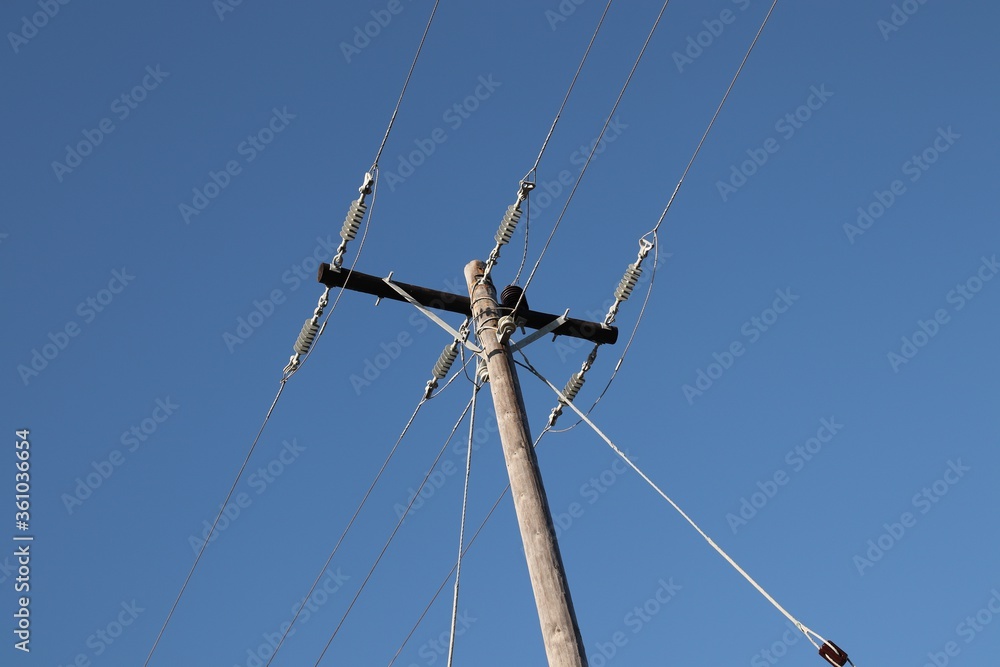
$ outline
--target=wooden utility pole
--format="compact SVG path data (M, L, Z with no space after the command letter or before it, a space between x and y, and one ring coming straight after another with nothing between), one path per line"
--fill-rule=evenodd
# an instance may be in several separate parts
M494 287L489 279L482 281L485 264L475 259L464 268L470 295L472 316L477 336L487 367L501 440L530 578L536 602L549 667L586 667L587 661L565 574L552 520L529 431L523 399L510 348L496 336L500 314Z
M527 424L526 413L510 346L497 336L501 313L496 300L496 291L490 279L482 280L486 264L476 260L464 267L469 297L439 291L358 272L336 269L327 264L320 264L317 281L331 288L339 287L374 295L379 298L407 301L421 308L429 316L432 309L471 315L486 364L514 503L543 636L549 667L587 667L587 661L565 574L552 520ZM614 344L619 332L614 326L529 310L523 303L517 312L517 325L578 338L600 344Z

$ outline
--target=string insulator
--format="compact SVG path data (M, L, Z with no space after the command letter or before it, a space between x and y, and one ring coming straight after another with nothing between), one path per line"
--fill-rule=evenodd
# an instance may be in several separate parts
M563 389L562 393L566 400L560 398L557 404L551 411L548 422L548 427L553 428L563 411L563 406L567 404L567 401L573 401L585 382L585 380L583 372L578 372L573 374Z
M567 383L562 392L568 401L573 401L585 382L585 378L582 373L577 373L573 374Z
M628 266L614 294L617 301L622 301L627 300L637 283L642 273L642 269L636 262Z
M346 242L353 240L356 236L360 228L365 213L367 208L367 205L363 198L352 201L340 234L341 238Z
M306 320L293 347L294 351L301 355L305 355L311 347L316 337L319 327L319 322L317 318L311 318Z
M432 372L433 377L438 380L443 379L449 372L458 354L458 347L454 344L450 344L445 347L437 361L434 365Z
M509 206L501 222L495 237L496 243L500 246L507 244L513 235L522 213L520 209L520 201L516 204Z

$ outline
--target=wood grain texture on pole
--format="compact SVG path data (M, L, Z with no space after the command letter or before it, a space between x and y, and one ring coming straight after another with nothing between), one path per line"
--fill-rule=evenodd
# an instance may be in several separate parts
M486 360L501 440L530 578L536 602L549 667L586 667L587 661L548 505L527 423L525 408L514 364L509 348L498 341L496 334L498 311L495 288L489 280L479 283L486 265L476 259L465 267L476 334Z

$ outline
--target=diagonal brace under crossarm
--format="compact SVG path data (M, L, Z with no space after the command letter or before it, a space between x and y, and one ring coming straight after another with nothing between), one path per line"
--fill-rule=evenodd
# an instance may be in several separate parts
M451 335L456 340L462 341L466 348L477 354L483 351L468 341L466 336L458 332L443 320L430 310L422 305L402 288L391 280L391 272L383 281L426 316Z
M523 348L556 329L566 322L568 318L568 309L565 313L542 328L514 343L510 345L511 352L517 351Z

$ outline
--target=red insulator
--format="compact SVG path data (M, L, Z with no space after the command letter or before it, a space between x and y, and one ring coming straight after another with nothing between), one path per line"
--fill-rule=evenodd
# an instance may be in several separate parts
M819 654L832 665L839 667L844 667L849 661L848 654L831 641L827 640L819 649Z

